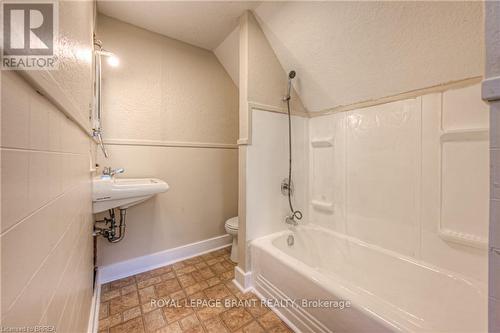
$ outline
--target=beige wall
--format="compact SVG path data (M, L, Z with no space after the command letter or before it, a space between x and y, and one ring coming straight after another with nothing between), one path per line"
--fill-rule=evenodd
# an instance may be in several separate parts
M127 217L127 233L124 240L115 245L102 240L99 244L99 261L102 266L225 234L224 223L226 219L237 214L237 151L235 146L238 132L238 90L212 52L144 30L102 15L98 19L98 38L102 40L105 48L117 54L121 62L118 68L104 67L103 101L104 105L103 117L104 137L109 144L110 159L99 158L99 165L126 168L125 177L153 177L165 180L171 187L169 191L135 207L129 209ZM191 145L199 147L185 147Z
M261 177L260 179L280 178L276 168L272 169L264 168L261 173L258 168L250 172L247 167L261 164L258 156L269 152L261 147L250 147L253 143L252 136L254 131L252 118L255 112L268 111L280 113L286 112L286 103L282 100L287 90L287 74L282 67L261 28L251 12L247 11L240 19L239 29L239 120L239 184L240 184L238 213L239 217L239 267L245 270L249 268L250 258L246 255L248 243L257 232L259 226L246 224L260 219L263 224L275 224L266 214L260 215L256 212L250 212L248 208L258 207L267 195L267 188L260 195L258 189L249 194L250 182L250 177ZM300 99L292 88L291 113L305 115L305 110ZM256 135L281 133L286 136L286 132L280 131L279 121L273 121L263 127L262 131L267 131L271 133L260 132L261 128L257 128ZM283 136L277 135L277 141L270 144L281 144ZM267 160L267 163L272 162L275 167L276 161ZM263 146L263 139L258 142ZM281 119L282 114L275 117ZM285 171L283 177L287 176Z
M165 180L170 186L169 191L127 210L127 229L125 238L119 243L111 244L101 239L99 244L98 255L100 265L106 265L199 241L225 234L224 227L225 220L236 215L237 197L237 149L133 146L109 146L110 157L109 164L124 167L126 171L125 177L153 177Z
M69 332L84 331L88 324L93 277L93 263L90 170L89 154L91 146L89 138L76 124L68 119L45 98L39 94L17 74L5 70L2 74L1 105L1 193L2 218L1 227L1 256L2 326L21 326L42 324L55 326L58 332Z
M87 134L90 129L88 116L92 99L92 49L93 1L81 1L75 2L59 1L59 34L56 48L60 62L59 70L15 72L1 71L1 213L1 327L44 325L52 325L59 332L84 332L87 328L93 290L93 244L92 231L93 219L91 211L90 157L95 146Z
M98 19L97 35L103 42L105 48L116 53L121 60L120 68L114 68L104 65L103 101L104 115L103 123L106 139L124 139L174 141L235 144L237 136L237 88L212 52L147 31L108 17L100 15Z
M287 105L283 101L283 97L287 91L288 73L284 70L259 24L252 13L248 11L248 55L247 53L248 69L247 76L248 84L247 88L248 94L248 101L283 108ZM293 98L291 102L292 109L296 112L304 112L305 110L302 103L293 90L292 95Z
M26 71L22 73L37 90L41 91L49 100L86 131L90 133L90 126L89 117L92 104L92 81L93 77L92 64L94 5L94 0L64 1L58 0L59 16L59 37L56 42L56 51L59 63L58 70L44 70Z
M287 91L288 74L284 70L255 18L251 12L247 11L240 17L239 34L239 119L239 143L244 144L251 144L251 109L256 106L260 109L265 109L269 111L282 112L286 112L286 103L282 100ZM305 110L299 97L292 87L291 96L291 113L305 115Z

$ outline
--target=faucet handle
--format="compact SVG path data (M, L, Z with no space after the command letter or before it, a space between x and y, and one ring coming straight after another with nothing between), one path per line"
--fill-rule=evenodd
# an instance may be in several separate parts
M115 175L115 174L124 173L125 171L125 169L123 168L112 169L112 168L108 166L103 168L102 175L105 176L111 177Z
M107 166L108 167L104 167L102 171L102 174L105 175L110 175L111 171L111 167Z

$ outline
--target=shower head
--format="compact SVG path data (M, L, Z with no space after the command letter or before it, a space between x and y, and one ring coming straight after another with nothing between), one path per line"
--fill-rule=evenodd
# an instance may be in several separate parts
M283 97L283 101L289 101L291 97L290 95L291 91L291 80L295 78L296 74L297 73L293 70L289 72L288 77L287 94Z

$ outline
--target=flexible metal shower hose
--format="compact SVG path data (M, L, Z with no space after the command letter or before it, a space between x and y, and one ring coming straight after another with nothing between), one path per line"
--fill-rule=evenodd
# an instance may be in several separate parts
M294 219L301 220L303 216L302 212L299 210L294 210L291 199L292 189L291 190L292 178L292 153L291 130L291 120L290 101L290 97L288 97L286 101L287 103L288 123L288 127L289 141L288 139L289 147L289 164L288 187L288 199L289 205L292 215L291 217Z

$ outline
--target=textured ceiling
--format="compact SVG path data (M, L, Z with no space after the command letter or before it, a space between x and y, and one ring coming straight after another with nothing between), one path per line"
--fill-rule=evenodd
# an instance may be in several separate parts
M311 112L383 97L466 78L482 75L484 58L483 25L483 2L364 2L360 1L344 2L194 2L106 1L100 0L97 7L101 13L176 39L214 51L235 82L238 77L238 46L237 33L230 34L238 24L238 18L245 9L252 9L265 34L285 71L297 70L297 77L294 81L294 86L306 108Z
M223 1L219 2L209 1L113 1L99 0L98 5L98 11L103 14L148 30L207 49L212 50L238 25L238 19L245 10L254 8L261 2L241 1Z
M255 15L286 72L292 69L297 71L295 87L308 111L316 111L367 100L379 98L455 80L481 75L483 71L483 2L265 2L255 9Z
M213 49L215 54L232 79L236 86L239 86L239 33L240 31L238 25L220 44L217 48Z

